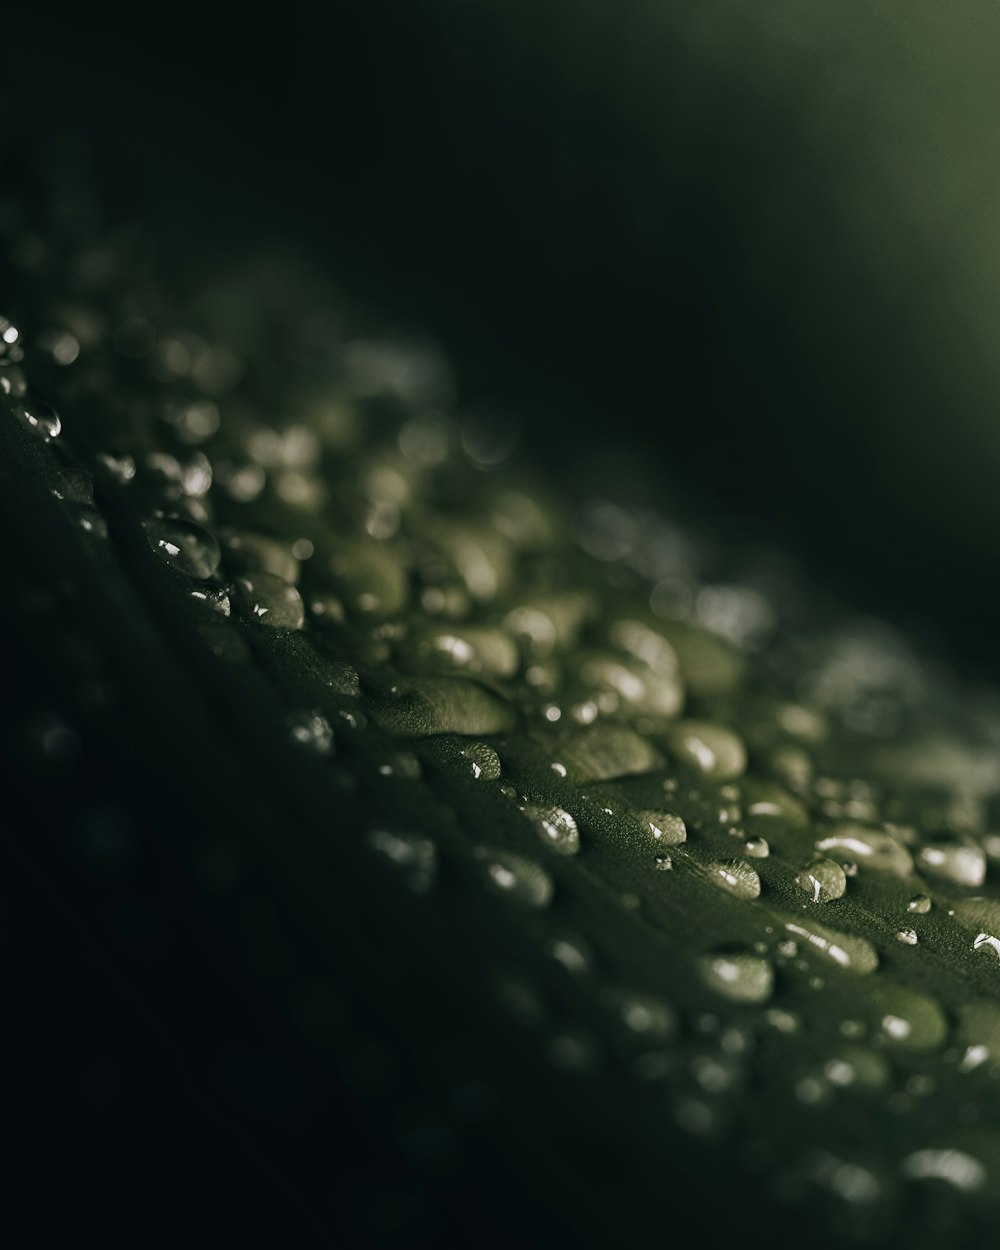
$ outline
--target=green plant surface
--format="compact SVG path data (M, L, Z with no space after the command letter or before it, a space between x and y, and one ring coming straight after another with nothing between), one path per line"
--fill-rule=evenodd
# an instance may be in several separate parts
M417 1170L431 1205L463 1176L489 1177L479 1217L485 1241L495 1219L522 1244L612 1245L696 1218L701 1245L801 1231L817 1244L988 1245L1000 1191L1000 833L1000 705L994 691L966 688L891 625L840 610L802 569L672 514L668 487L595 490L571 447L558 472L534 464L530 430L462 407L447 362L431 343L392 333L300 264L278 254L176 274L140 231L54 233L39 251L12 217L6 242L21 260L0 347L0 414L6 645L21 674L6 718L9 741L40 814L48 811L97 879L118 881L117 907L142 894L141 875L180 881L164 905L211 917L270 1013L293 1023L314 1064L337 1072ZM93 752L104 762L103 792L63 806L58 795ZM420 1245L421 1229L374 1220L375 1242ZM145 829L139 842L117 835L108 800Z

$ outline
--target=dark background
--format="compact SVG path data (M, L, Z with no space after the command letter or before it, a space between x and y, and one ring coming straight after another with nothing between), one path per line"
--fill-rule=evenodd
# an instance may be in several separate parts
M23 142L52 131L82 136L102 167L101 183L113 212L144 218L180 243L291 234L360 293L439 335L456 360L465 396L493 398L526 415L553 467L572 443L619 440L645 446L654 468L741 529L757 524L798 551L818 579L838 585L862 607L932 622L963 664L994 666L1000 429L996 420L1000 174L1000 21L992 4L881 3L718 0L705 4L371 0L355 4L283 4L259 16L212 8L18 13L5 56L5 131Z
M111 218L145 220L182 255L289 235L353 289L403 322L436 332L455 361L465 396L505 403L526 421L538 459L562 477L579 447L636 449L665 495L739 533L756 530L795 551L816 580L840 588L858 607L924 623L968 670L996 674L998 495L997 379L1000 167L1000 20L991 4L781 2L680 4L428 0L371 0L353 5L284 3L270 10L31 8L4 19L3 192L16 192L54 140L86 154ZM270 1011L191 894L192 925L138 965L103 928L104 901L69 858L12 837L4 914L27 1050L18 1070L28 1113L19 1147L37 1184L36 1207L62 1203L91 1220L107 1220L109 1192L124 1212L191 1213L201 1204L247 1228L267 1210L328 1210L331 1234L392 1245L398 1232L365 1224L365 1195L393 1192L411 1244L469 1243L488 1205L494 1232L504 1230L493 1191L459 1190L421 1231L420 1185L337 1074L313 1070L288 1021ZM256 1046L328 1098L326 1119L353 1160L331 1183L318 1165L312 1112L286 1116L223 1088L210 1065ZM191 884L159 867L148 889L182 911ZM11 813L37 805L39 778L25 775L9 794ZM72 789L54 798L45 818L53 827L82 800ZM88 760L86 784L101 788L101 758Z

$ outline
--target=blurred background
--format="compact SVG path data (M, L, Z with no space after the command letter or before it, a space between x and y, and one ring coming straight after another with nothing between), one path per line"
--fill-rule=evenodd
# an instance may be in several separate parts
M716 0L695 4L565 0L371 0L367 4L283 5L263 22L220 10L168 6L151 13L23 10L15 17L5 61L4 131L23 145L45 132L83 137L99 163L110 208L184 240L292 234L350 285L407 321L435 332L456 360L464 394L510 405L555 466L568 441L643 443L670 489L698 496L712 514L771 533L862 606L930 622L966 665L994 665L1000 428L997 421L1000 248L1000 15L988 1Z
M794 553L817 581L932 638L970 672L997 676L1000 386L1000 10L984 0L706 0L688 4L634 0L382 0L309 6L290 0L261 17L174 5L145 10L24 8L5 20L2 122L3 193L32 185L33 165L55 145L97 190L112 221L143 221L173 249L198 255L285 238L400 324L435 334L453 360L467 401L502 405L521 419L529 452L566 488L584 449L619 488L618 451L643 458L660 508L706 518L720 533L754 533ZM184 1168L179 1183L217 1203L247 1203L248 1175L263 1193L281 1151L316 1194L328 1185L301 1129L317 1108L282 1117L267 1104L284 1105L267 1068L245 1076L260 1105L226 1119L193 1093L177 1054L222 1053L240 1037L264 1037L311 1091L319 1090L358 1162L331 1189L361 1203L377 1178L397 1185L397 1226L421 1231L421 1197L403 1163L381 1145L364 1108L326 1072L313 1072L287 1024L242 987L234 954L232 995L187 975L209 945L229 960L210 924L147 980L158 1017L134 991L146 973L121 973L63 909L74 881L27 875L3 914L14 942L43 913L49 920L25 970L24 994L37 1015L38 1064L53 1081L45 1107L73 1102L67 1150L91 1188L103 1175L88 1155L88 1108L101 1102L63 1062L67 1019L91 1084L124 1079L113 1122L123 1144L112 1157L116 1183L161 1199L142 1162ZM452 1210L448 1229L428 1223L426 1245L468 1236L488 1197L471 1191ZM45 1121L37 1122L39 1158L51 1149ZM182 1009L161 1032L169 1004ZM164 1144L186 1138L181 1156Z

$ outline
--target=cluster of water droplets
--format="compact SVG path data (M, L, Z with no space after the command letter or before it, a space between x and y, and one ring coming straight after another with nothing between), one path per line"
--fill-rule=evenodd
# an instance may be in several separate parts
M370 802L388 815L360 836L381 884L421 896L471 890L499 915L532 916L541 971L498 977L498 1005L537 1031L547 1063L576 1077L621 1062L636 1081L661 1088L673 1122L697 1136L721 1133L739 1094L759 1086L805 1125L846 1097L898 1098L902 1112L938 1095L917 1078L977 1081L1000 1074L1000 1026L985 1004L999 974L1000 713L966 709L904 642L879 622L815 618L766 560L739 560L670 520L621 501L596 498L577 510L518 472L519 421L463 411L443 354L431 343L339 332L317 349L305 329L285 352L281 377L298 379L285 417L240 390L255 332L225 338L242 295L238 285L218 292L219 324L186 328L180 314L142 312L115 290L95 289L73 313L40 313L28 333L0 317L0 416L50 456L50 495L91 541L111 542L138 575L170 584L217 662L256 665L282 709L281 730L296 767L325 769L334 786L370 786ZM989 1164L964 1151L917 1142L905 1156L879 1162L897 1181L982 1189ZM88 388L127 374L145 430L142 454L123 451L113 431L73 425ZM888 1184L877 1168L822 1153L808 1158L808 1178L850 1206L875 1202ZM545 980L569 977L592 986L590 1014L546 1009ZM940 1002L912 977L924 953L956 970ZM819 1055L803 1066L780 1050L806 1031ZM420 800L425 788L443 797L448 820L430 822ZM771 1092L777 1054L794 1060Z

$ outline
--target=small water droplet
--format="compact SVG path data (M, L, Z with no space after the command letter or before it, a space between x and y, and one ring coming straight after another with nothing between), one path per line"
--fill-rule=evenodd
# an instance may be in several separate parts
M304 711L295 713L289 717L287 722L290 736L294 742L318 755L326 756L333 752L334 744L333 730L324 716L314 711Z
M915 930L911 929L905 929L897 932L896 936L898 941L907 945L916 945L919 940L918 936Z
M578 940L565 937L552 939L546 948L551 957L555 959L568 972L574 975L583 975L590 970L592 960L589 954Z
M229 618L231 611L231 605L229 597L224 589L217 587L200 587L191 591L191 598L211 609L219 615L225 618Z
M435 846L430 839L414 834L372 829L366 836L366 843L403 873L410 889L417 893L424 893L432 886L436 870L437 854Z
M655 843L662 846L679 844L686 841L687 833L685 823L681 817L673 813L661 810L647 810L637 813L640 823Z
M744 861L714 862L705 866L705 870L711 882L739 899L750 899L759 897L761 890L760 878L756 870Z
M539 865L525 857L497 848L476 847L473 854L482 867L485 879L493 890L530 909L541 909L547 906L553 896L553 884L550 875Z
M485 781L497 781L501 775L501 763L496 751L486 743L475 742L464 745L461 749L460 754L466 761L474 779Z
M796 880L798 885L814 902L825 903L842 898L846 890L846 876L841 865L830 859L821 859L812 862L798 874Z
M753 858L767 858L770 853L770 848L767 840L761 837L751 837L745 842L744 847L745 852Z
M578 853L580 846L579 831L575 820L571 814L556 806L548 807L533 805L523 808L524 813L533 824L542 840L554 850L562 855L572 855Z
M154 552L172 566L188 576L200 580L205 580L213 576L219 567L221 552L218 542L212 533L196 523L179 517L155 517L143 522L143 528L150 546Z
M262 572L239 578L234 585L234 596L243 614L265 626L275 629L298 630L303 628L305 617L304 604L298 591L284 580L272 574Z
M713 990L734 1002L747 1003L763 1003L770 997L773 990L774 972L770 962L758 955L739 951L735 952L722 952L700 958L697 966L705 983Z
M669 855L658 855L654 861L654 866L657 871L670 871L673 867L673 858Z
M921 893L914 896L910 899L907 909L910 913L925 914L931 910L932 904L931 899L926 895Z

